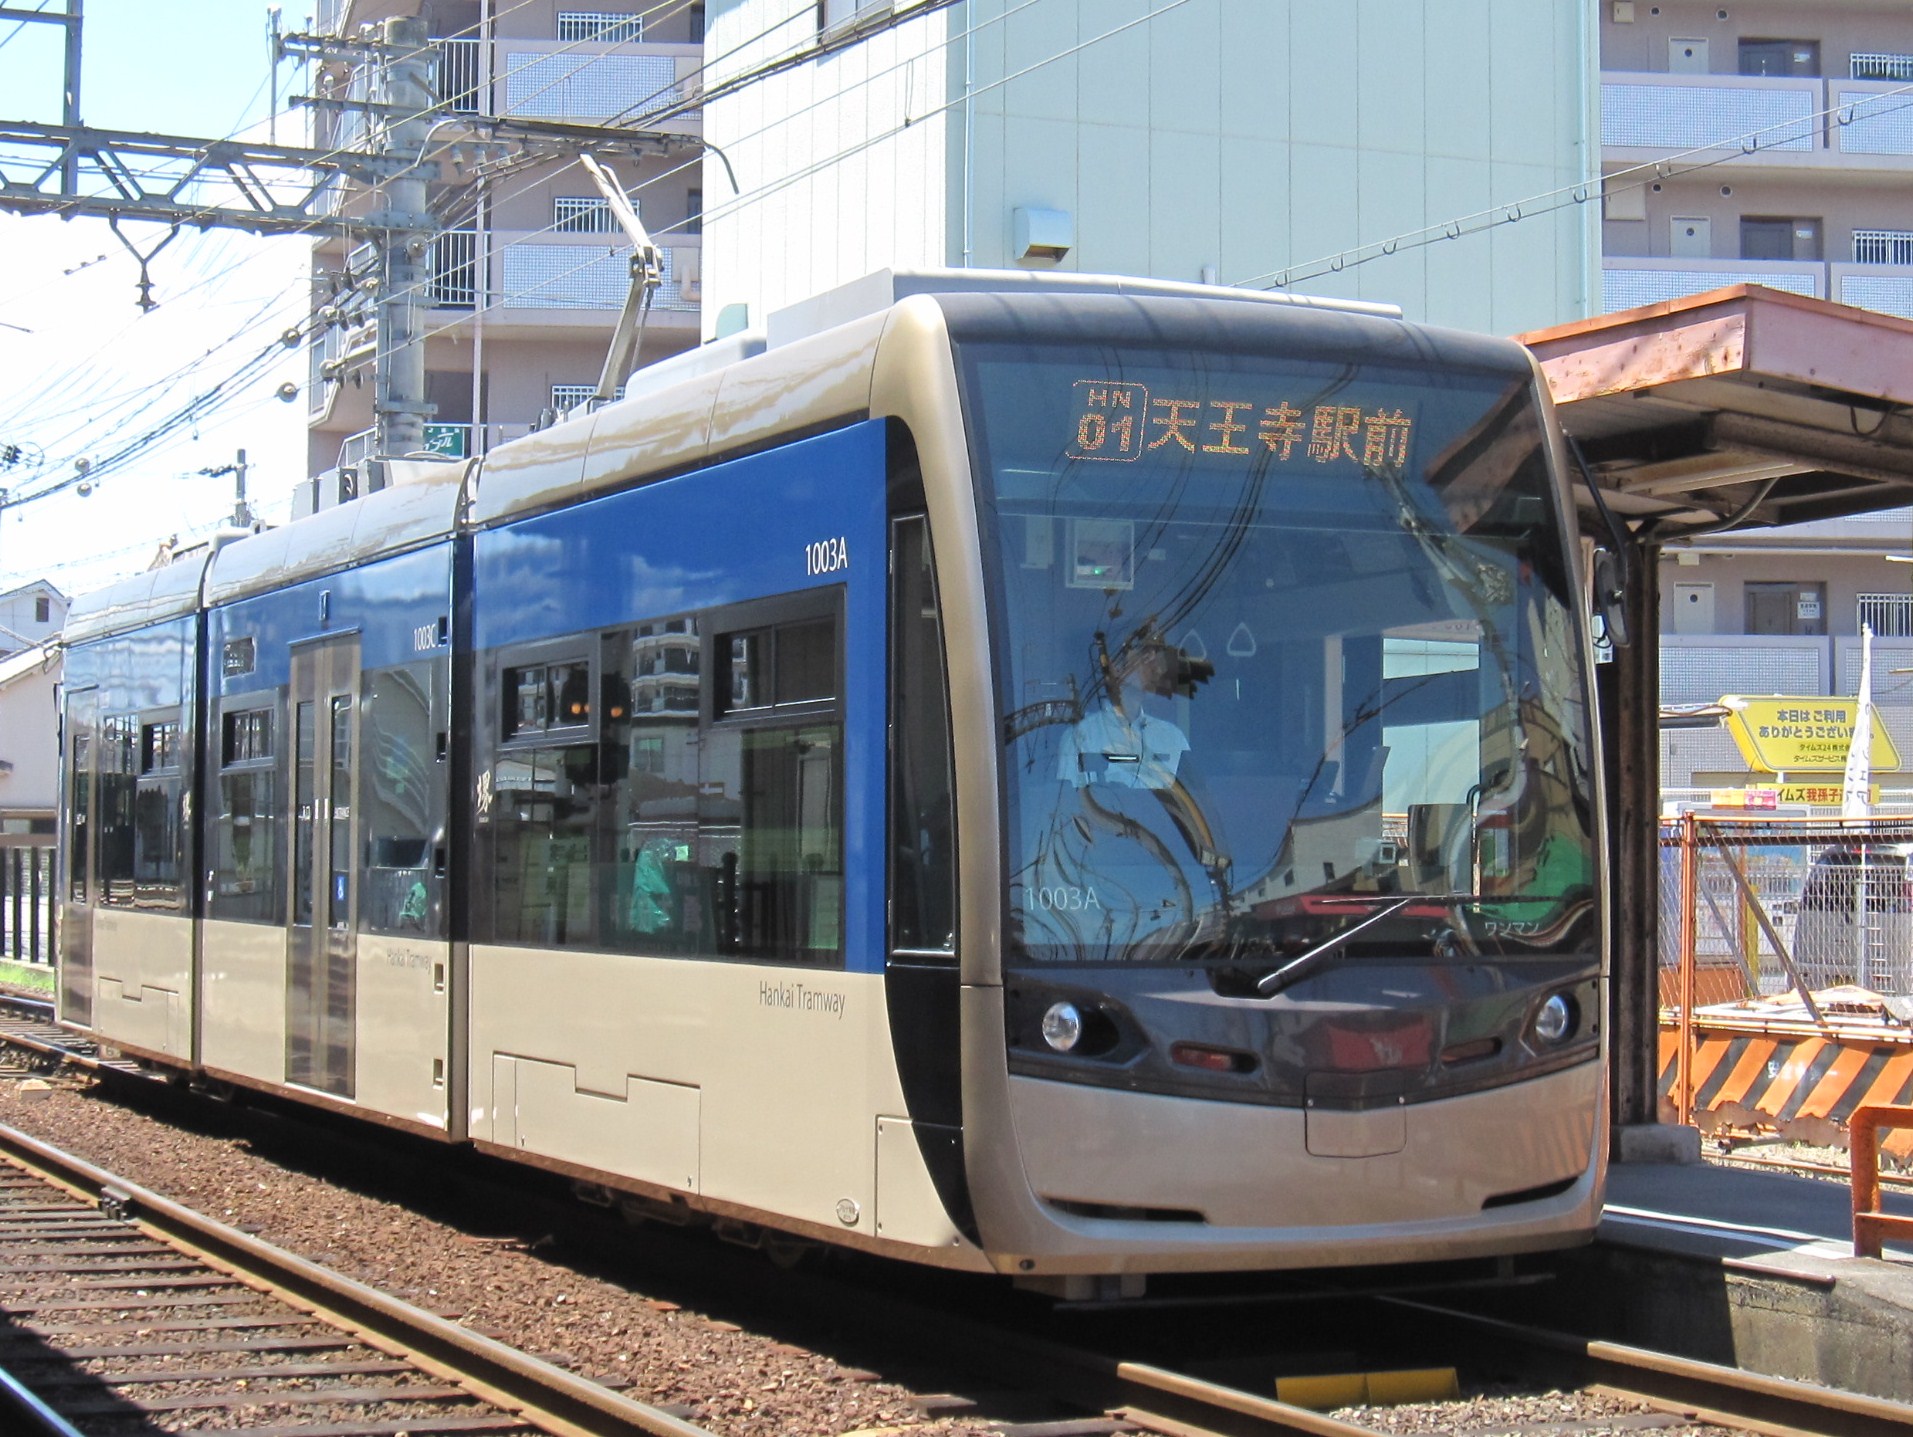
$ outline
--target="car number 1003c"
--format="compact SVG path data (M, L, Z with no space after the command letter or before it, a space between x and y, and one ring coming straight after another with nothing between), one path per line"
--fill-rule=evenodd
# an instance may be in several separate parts
M814 576L838 572L848 567L847 539L840 536L806 544L805 549L807 575Z

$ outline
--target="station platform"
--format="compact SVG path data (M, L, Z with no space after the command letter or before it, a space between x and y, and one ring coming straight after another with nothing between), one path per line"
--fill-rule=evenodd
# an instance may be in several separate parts
M1888 1241L1883 1260L1853 1257L1850 1187L1842 1182L1703 1161L1680 1163L1616 1163L1610 1168L1606 1210L1594 1245L1560 1261L1552 1306L1575 1309L1584 1334L1905 1402L1913 1402L1913 1243ZM1913 1216L1913 1191L1883 1190L1885 1211Z

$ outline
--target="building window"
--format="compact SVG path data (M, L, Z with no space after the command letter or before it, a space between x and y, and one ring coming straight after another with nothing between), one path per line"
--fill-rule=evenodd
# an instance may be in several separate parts
M36 623L46 623L50 621L51 606L49 598L43 594L35 597L35 610L34 615Z
M559 11L557 23L557 37L560 42L614 44L642 41L642 16L603 12L571 12Z
M1853 262L1863 264L1881 264L1913 266L1913 231L1856 229L1853 238Z
M1784 39L1741 39L1739 43L1739 71L1746 76L1785 77L1816 77L1821 75L1819 42L1814 40Z
M559 233L616 233L621 228L607 200L601 197L559 196L553 199L553 231ZM638 202L634 199L632 203L634 212L638 212Z
M1872 80L1904 82L1913 80L1913 54L1876 52L1864 53L1856 52L1850 56L1850 78L1858 80Z
M1823 258L1822 221L1816 217L1743 216L1740 222L1741 258L1748 260L1819 261Z
M572 409L588 404L596 394L598 387L594 384L566 383L551 386L551 408L561 415ZM614 398L621 399L625 396L625 385L619 384Z
M1883 638L1913 638L1913 594L1862 593L1857 595L1856 628L1870 626L1874 635Z
M828 40L837 34L856 28L860 21L891 12L893 0L819 0L817 8L819 34Z
M478 288L477 235L475 230L450 230L433 237L428 284L428 299L434 305L452 307L470 307L476 304Z
M703 197L701 186L687 189L686 208L686 216L680 230L686 235L702 235Z

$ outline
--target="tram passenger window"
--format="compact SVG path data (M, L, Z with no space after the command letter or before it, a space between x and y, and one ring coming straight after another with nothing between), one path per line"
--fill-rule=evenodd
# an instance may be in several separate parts
M700 744L698 819L700 858L710 880L713 929L708 946L723 955L821 963L840 961L843 900L841 669L836 592L773 602L734 617L745 622L717 635L713 646L727 661L727 683ZM820 602L833 605L829 613L816 612Z
M212 834L210 912L213 918L278 924L283 921L281 903L281 855L276 798L280 787L274 757L272 708L227 709L220 717L221 762Z
M656 619L494 660L496 733L479 735L479 752L489 755L478 783L478 862L482 896L474 936L484 941L542 946L571 945L648 955L689 954L813 962L840 962L843 894L840 666L836 591L727 610L721 631L699 615Z
M642 624L606 639L603 755L616 769L608 775L606 809L609 883L605 911L606 946L628 952L705 952L713 930L710 884L700 863L698 831L700 668L697 621L689 617Z
M135 835L135 812L138 777L136 757L137 722L132 716L110 715L102 720L101 731L97 820L99 830L98 849L99 902L104 906L133 906L136 900Z
M147 908L176 908L181 906L184 838L181 809L180 724L176 717L140 723L138 731L138 775L134 803L134 906Z
M360 775L361 833L366 837L358 919L362 930L384 933L422 933L443 936L443 891L445 876L440 861L445 823L438 740L448 714L445 665L431 660L367 673L360 719L364 757Z
M490 839L492 897L495 905L494 936L498 942L555 945L587 943L592 940L592 840L596 814L594 757L589 746L512 751L498 756L492 775Z

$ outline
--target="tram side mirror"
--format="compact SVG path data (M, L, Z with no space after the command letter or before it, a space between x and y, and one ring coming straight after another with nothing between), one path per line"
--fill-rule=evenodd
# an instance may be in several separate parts
M1600 621L1604 642L1614 648L1628 647L1629 637L1626 613L1625 569L1621 560L1611 549L1597 548L1594 552L1592 568L1593 608L1594 617Z

